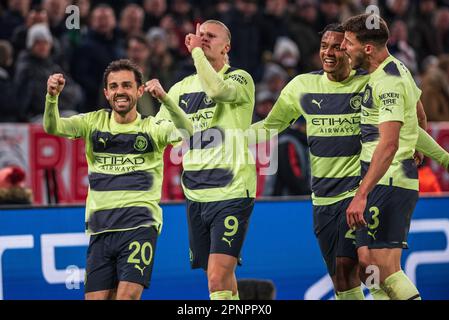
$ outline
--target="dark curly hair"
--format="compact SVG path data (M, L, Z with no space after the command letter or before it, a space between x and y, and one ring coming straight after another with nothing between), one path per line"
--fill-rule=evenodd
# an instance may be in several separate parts
M374 44L378 46L383 46L387 43L389 36L389 30L387 25L385 21L379 16L374 14L367 13L365 14L361 14L350 18L343 23L343 27L344 31L353 32L361 43L365 44L369 42ZM378 22L378 26L371 26L374 22Z
M112 72L116 72L124 70L132 71L134 73L136 82L137 82L138 87L142 85L143 81L143 77L142 73L137 65L132 62L128 59L119 59L121 60L116 60L111 62L107 67L105 70L103 77L104 88L107 88L107 83L109 74Z

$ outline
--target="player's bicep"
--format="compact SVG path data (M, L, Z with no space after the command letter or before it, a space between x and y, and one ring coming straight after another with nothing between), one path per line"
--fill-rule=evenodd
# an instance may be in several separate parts
M383 122L379 124L379 144L391 146L398 147L399 143L399 137L401 128L403 123L399 121L386 121L388 122Z
M427 119L425 111L422 103L421 100L418 100L417 105L417 114L418 122L419 126L425 130L427 129Z

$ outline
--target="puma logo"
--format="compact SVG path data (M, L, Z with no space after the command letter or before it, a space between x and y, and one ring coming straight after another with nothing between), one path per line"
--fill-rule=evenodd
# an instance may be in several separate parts
M323 100L321 98L320 102L316 102L318 101L314 99L313 98L312 103L317 105L320 110L321 108L321 104Z
M103 143L103 147L106 148L106 143L108 140L108 138L106 138L106 140L101 137L97 140L102 143Z
M230 248L231 246L231 242L235 239L228 240L227 238L223 237L222 236L222 240L226 242L226 244L227 242Z
M375 232L368 231L368 235L370 235L375 241L376 239L376 237L375 236L378 230L373 231Z
M145 268L147 267L139 268L141 267L137 265L133 266L140 271L142 276L145 275L143 273Z
M383 110L388 111L391 113L393 113L391 108L385 107L384 106Z
M188 107L188 103L189 99L187 101L183 99L181 99L181 104L184 104L186 108Z

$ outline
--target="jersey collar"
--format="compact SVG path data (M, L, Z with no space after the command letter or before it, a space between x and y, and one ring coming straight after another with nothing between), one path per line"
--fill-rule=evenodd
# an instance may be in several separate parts
M226 71L230 68L230 65L229 64L225 64L222 68L218 73L218 74L223 75L224 75Z
M111 127L120 127L122 128L126 126L132 126L136 124L141 121L141 117L140 113L137 112L137 116L135 120L130 123L122 124L116 122L113 113L111 116Z
M376 69L371 75L371 76L377 74L382 71L383 71L384 67L389 63L394 60L394 57L390 54Z

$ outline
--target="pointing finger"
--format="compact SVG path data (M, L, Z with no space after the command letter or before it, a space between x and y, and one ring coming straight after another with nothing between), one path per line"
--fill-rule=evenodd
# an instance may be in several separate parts
M196 36L200 36L200 23L197 23L196 26Z

